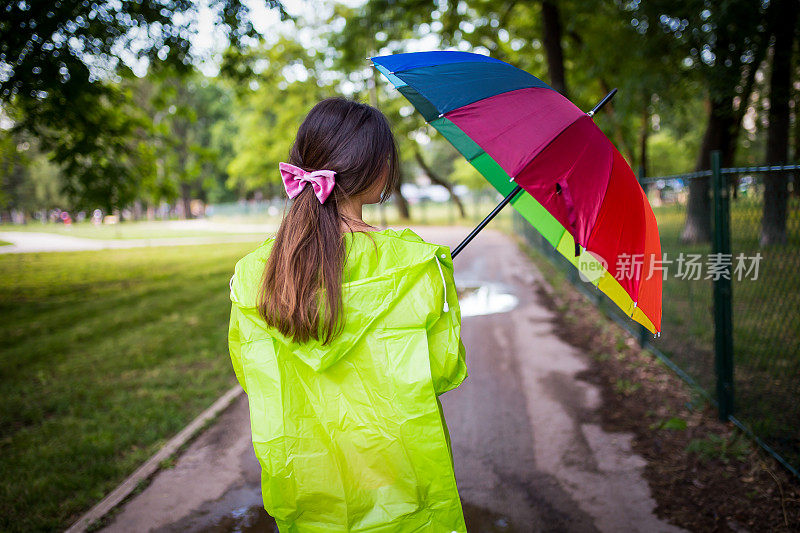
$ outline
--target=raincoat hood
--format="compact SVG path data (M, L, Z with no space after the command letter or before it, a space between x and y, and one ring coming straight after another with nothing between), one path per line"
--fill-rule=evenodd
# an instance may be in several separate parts
M377 322L385 318L400 303L403 312L416 311L403 319L415 324L435 321L440 315L436 310L446 313L451 307L444 296L446 285L444 270L453 271L452 258L448 247L426 242L409 228L400 231L389 229L371 233L376 238L374 254L370 254L372 261L365 261L366 257L362 255L358 264L353 264L345 260L344 281L342 287L343 310L348 325L337 341L324 346L321 340L311 339L303 344L286 337L276 329L263 324L271 336L317 372L323 371L347 355L373 326ZM252 318L258 316L257 301L261 278L275 238L270 237L257 248L238 262L230 282L230 300L241 308L244 314ZM413 302L401 301L398 296L407 292L429 269L434 262L439 273L438 286L435 278L429 279L431 299L437 298L442 301L435 306L426 305L421 308ZM365 234L345 233L346 253L355 254L360 246L372 248L373 244ZM428 314L423 318L420 313L427 308Z

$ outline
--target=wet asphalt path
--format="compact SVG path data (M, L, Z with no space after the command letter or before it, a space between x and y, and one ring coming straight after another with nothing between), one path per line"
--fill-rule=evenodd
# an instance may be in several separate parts
M541 278L533 265L504 234L487 228L454 260L456 281L459 290L494 281L499 290L517 296L517 305L512 311L462 317L462 336L466 348L469 376L460 387L441 396L453 448L456 476L470 532L601 531L679 531L651 514L655 504L640 473L645 462L630 450L630 435L605 433L598 424L599 390L573 376L588 366L585 357L553 334L552 313L541 304L535 290ZM261 506L258 465L252 450L246 397L242 395L220 418L218 423L192 443L173 468L159 473L148 488L124 506L106 531L215 531L277 531ZM424 239L454 247L467 232L464 228L414 228Z
M441 396L453 447L457 481L462 499L473 507L464 511L480 513L489 510L509 522L515 531L594 531L593 522L561 487L556 478L537 469L532 438L535 432L527 412L525 391L516 354L530 349L537 339L530 339L530 344L521 348L513 331L515 324L509 316L528 306L535 297L534 277L530 272L516 270L517 263L507 264L510 242L499 233L489 232L478 235L454 260L457 287L466 287L488 281L499 282L518 298L517 308L505 313L462 317L462 337L466 348L469 376L462 386Z

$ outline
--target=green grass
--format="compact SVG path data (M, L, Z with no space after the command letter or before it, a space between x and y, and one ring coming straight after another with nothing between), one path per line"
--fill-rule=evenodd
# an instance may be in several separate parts
M728 437L712 434L705 438L691 440L687 446L686 451L697 455L701 461L706 461L717 460L727 464L731 461L744 462L752 450L752 445L739 431Z
M702 269L700 279L682 279L676 276L678 266L677 262L666 264L667 276L663 283L662 312L662 337L656 341L663 351L670 354L674 360L708 390L714 390L714 380L713 338L714 330L713 314L711 308L713 287L710 281L703 279L706 273L705 261L711 250L711 244L687 245L679 241L685 220L684 206L668 206L654 209L658 223L664 257L666 261L676 261L680 254L701 254Z
M641 388L641 384L625 379L616 379L614 386L615 391L621 395L628 396L632 394Z
M5 246L12 245L12 243L6 241L0 240L0 246Z
M8 254L0 257L0 531L34 531L64 529L83 512L90 508L236 381L227 354L227 327L229 315L228 282L236 260L256 246L252 243L51 254Z
M746 257L761 253L757 280L751 274L740 280L732 276L735 415L750 426L752 430L796 466L800 465L800 382L797 378L800 374L800 198L790 198L787 226L790 241L785 245L763 247L759 245L761 203L759 199L742 196L731 201L731 250L734 257L742 252ZM687 281L670 275L664 284L663 311L663 334L656 344L709 391L715 391L713 289L711 280ZM672 259L679 253L706 253L711 251L710 245L690 246L680 243L679 236L685 219L684 206L675 206L655 208L663 249Z

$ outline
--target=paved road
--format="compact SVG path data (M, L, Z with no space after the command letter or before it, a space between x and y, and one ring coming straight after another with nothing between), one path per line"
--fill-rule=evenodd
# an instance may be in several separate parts
M631 451L629 434L606 434L599 425L600 393L595 387L575 378L575 374L588 367L585 357L553 334L553 315L538 299L534 286L542 280L535 268L505 235L491 229L483 231L455 260L457 286L464 287L490 282L506 307L511 293L518 298L516 309L492 314L468 313L461 322L470 375L460 388L441 396L454 451L456 476L470 532L531 531L624 531L671 532L680 530L657 519L652 512L655 505L641 471L645 461ZM128 503L105 532L186 531L277 531L261 507L259 467L252 450L246 396L241 396L221 417L218 423L195 441L172 469L161 472L147 489ZM414 228L424 239L455 246L466 232L461 228Z

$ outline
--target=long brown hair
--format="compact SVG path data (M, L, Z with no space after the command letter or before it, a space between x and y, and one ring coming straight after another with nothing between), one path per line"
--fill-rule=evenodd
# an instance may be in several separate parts
M295 197L278 230L264 272L258 303L259 313L265 321L286 336L298 342L324 338L323 345L328 343L343 329L342 310L342 278L344 263L344 236L339 223L346 218L340 216L339 204L374 188L377 180L385 179L379 203L384 203L397 186L399 179L399 165L397 147L389 122L379 110L368 105L341 97L333 97L321 101L312 108L300 126L288 162L307 171L326 169L335 171L335 186L325 202L321 205L309 184ZM323 318L320 303L324 298L326 310Z

